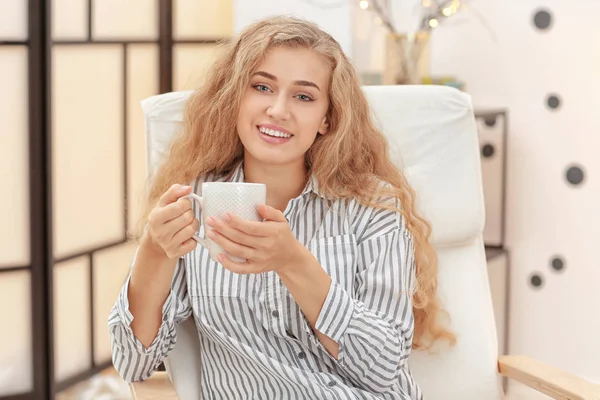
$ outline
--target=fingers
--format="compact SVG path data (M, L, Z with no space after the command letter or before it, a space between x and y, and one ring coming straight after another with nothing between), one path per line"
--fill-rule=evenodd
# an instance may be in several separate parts
M256 248L260 246L261 238L257 236L251 235L237 229L233 226L225 222L219 218L211 217L206 219L206 223L216 231L232 241L247 247Z
M165 252L170 258L179 257L195 248L195 242L192 237L198 228L198 222L195 218L190 199L180 197L191 193L191 187L174 184L161 197L157 205L150 213L148 217L148 231L156 243L160 245Z
M192 211L192 205L189 199L181 198L176 201L165 206L156 206L151 212L148 218L150 225L155 226L166 224L171 221L176 219L185 214Z
M198 244L194 239L188 239L180 245L178 247L165 251L168 257L172 259L178 258L183 256L188 253L194 250Z
M179 245L184 241L192 237L192 235L197 229L198 223L192 210L188 210L182 215L165 223L160 223L155 225L151 225L152 233L157 242L162 244L165 249L174 245ZM178 232L191 225L195 226L197 228L191 234L186 237L180 237L178 242L174 244L172 243L175 239Z
M178 218L183 215L190 212L193 214L192 208L192 204L190 200L186 198L180 198L175 202L167 205L158 209L156 217L163 223L167 223Z
M197 242L193 239L193 235L197 232L199 225L199 221L192 216L190 221L187 213L176 220L170 222L166 225L163 225L163 229L159 230L156 234L156 241L160 244L167 255L172 258L181 256L195 249ZM191 222L184 224L187 219Z
M274 227L272 223L259 222L246 220L236 215L230 214L226 214L226 221L227 225L244 233L248 235L260 237L272 236Z
M194 211L190 208L185 211L181 214L172 219L171 219L164 223L165 231L173 237L176 233L186 226L190 225L193 221L198 222L195 217Z
M282 222L287 222L287 220L282 212L272 207L265 204L260 204L258 208L259 215L267 221Z
M224 253L222 253L217 256L218 261L222 264L223 267L237 274L257 274L265 271L256 265L256 264L251 262L243 263L239 263L232 260Z
M230 240L229 239L213 230L210 230L207 235L212 240L223 249L227 253L237 257L249 260L255 260L255 250L246 246L241 245Z
M193 217L191 223L185 225L180 229L173 234L172 241L176 247L190 239L192 239L193 235L197 233L199 226L199 222Z
M183 196L191 193L191 187L178 184L173 184L160 198L157 204L161 207L164 207L176 201Z

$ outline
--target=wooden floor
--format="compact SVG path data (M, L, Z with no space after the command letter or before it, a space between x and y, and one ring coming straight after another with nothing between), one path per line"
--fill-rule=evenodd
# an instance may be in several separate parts
M131 400L132 398L129 390L129 386L119 377L115 370L111 367L97 375L66 390L60 393L56 396L56 400Z

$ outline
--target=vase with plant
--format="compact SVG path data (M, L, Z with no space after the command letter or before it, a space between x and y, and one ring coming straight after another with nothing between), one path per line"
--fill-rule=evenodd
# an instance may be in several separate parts
M420 12L419 24L415 32L407 32L399 29L393 21L393 14L390 0L360 0L359 5L362 10L369 10L375 13L377 22L386 28L385 55L385 61L382 79L383 84L416 84L421 83L421 78L429 75L429 53L432 30L436 28L448 18L455 14L465 6L465 0L420 0L418 5Z

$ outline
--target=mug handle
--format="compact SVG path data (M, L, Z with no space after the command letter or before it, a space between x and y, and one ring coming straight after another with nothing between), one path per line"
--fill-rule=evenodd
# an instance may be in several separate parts
M199 220L201 225L199 226L202 226L202 219L203 197L200 196L194 193L190 193L189 195L182 196L182 198L189 198L189 199L197 202L200 208L200 218ZM195 234L194 234L192 238L198 243L203 246L203 247L208 248L208 244L206 238L201 238L197 233Z

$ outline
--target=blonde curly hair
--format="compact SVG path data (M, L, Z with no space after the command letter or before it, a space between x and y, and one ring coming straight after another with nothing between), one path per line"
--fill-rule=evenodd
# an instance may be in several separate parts
M402 207L397 209L404 217L415 244L416 287L412 297L415 320L415 334L413 344L414 348L428 348L440 338L455 342L455 336L440 323L440 316L445 313L437 296L438 277L437 255L430 241L431 227L415 210L415 194L404 176L388 157L388 146L383 134L375 127L370 115L370 109L353 66L335 39L312 23L291 17L272 17L255 23L245 29L236 39L221 45L221 54L207 74L205 84L191 95L184 114L184 129L173 140L168 157L158 168L151 182L145 212L141 223L145 223L147 215L163 193L174 183L186 183L208 174L228 174L243 158L243 147L236 130L237 119L241 98L248 86L252 72L258 67L267 51L274 46L310 48L323 56L330 66L330 105L327 116L329 131L327 135L319 135L306 155L306 164L311 174L315 176L323 193L333 198L355 198L365 204L375 207L392 207L373 203L374 182L388 182L385 194L398 199Z

